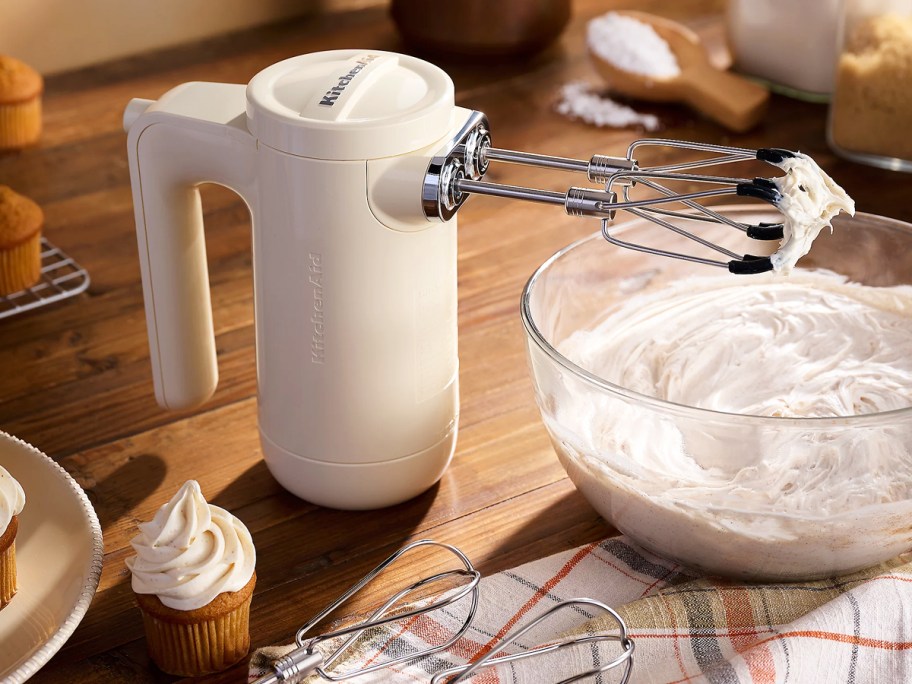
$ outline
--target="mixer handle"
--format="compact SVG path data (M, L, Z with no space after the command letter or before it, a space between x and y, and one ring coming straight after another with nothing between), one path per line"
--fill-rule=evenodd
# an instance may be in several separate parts
M128 133L128 150L151 359L156 399L161 406L171 409L190 408L208 399L216 388L218 377L199 184L212 181L236 191L250 205L254 194L253 173L256 142L245 126L245 85L185 83L164 94L158 101L134 100L126 107L123 124Z

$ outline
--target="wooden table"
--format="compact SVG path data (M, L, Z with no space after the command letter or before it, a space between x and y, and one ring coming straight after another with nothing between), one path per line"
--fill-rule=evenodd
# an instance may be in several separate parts
M610 535L612 530L574 489L554 456L538 415L527 370L518 302L522 286L535 267L560 247L598 228L596 223L567 217L557 209L476 196L461 210L459 234L459 313L462 409L456 458L438 485L412 501L380 512L339 512L310 505L281 490L260 459L257 431L249 216L238 196L211 185L203 190L215 325L221 378L215 397L199 410L171 413L158 408L153 397L121 113L131 97L156 98L172 86L192 79L243 83L267 65L302 52L353 46L405 51L384 11L377 9L300 21L50 79L46 87L46 132L39 147L0 157L0 181L34 198L46 209L46 235L87 267L93 281L88 293L50 308L0 321L0 427L43 449L69 471L86 490L104 526L105 565L95 602L66 646L35 679L42 682L167 681L150 663L124 563L137 522L146 520L189 478L197 478L210 501L234 512L249 526L258 550L258 581L251 618L252 646L288 641L299 624L408 539L430 537L459 545L487 574ZM534 58L514 63L439 62L455 78L458 104L488 113L498 146L587 159L593 152L620 153L640 132L596 128L564 119L551 109L558 86L573 79L596 79L584 51L585 19L620 2L580 0L561 43ZM677 106L649 107L667 124L662 136L754 147L779 146L809 152L857 199L859 209L912 221L907 177L834 159L824 140L826 107L774 96L765 122L748 134L735 136ZM719 2L711 0L640 0L637 8L683 19L720 42ZM494 180L560 188L575 181L565 176L500 165L489 173ZM244 664L207 681L244 681Z

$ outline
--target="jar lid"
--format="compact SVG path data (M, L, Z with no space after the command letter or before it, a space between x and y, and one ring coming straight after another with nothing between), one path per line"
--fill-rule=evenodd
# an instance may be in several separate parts
M246 88L248 128L261 143L291 154L330 160L372 159L404 154L426 146L440 138L449 130L454 109L454 86L448 75L436 66L415 58L388 52L360 50L335 50L294 57L270 66L256 75Z

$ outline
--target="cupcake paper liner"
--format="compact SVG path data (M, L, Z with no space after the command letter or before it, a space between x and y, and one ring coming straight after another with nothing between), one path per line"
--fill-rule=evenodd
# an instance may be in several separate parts
M40 230L34 236L16 246L6 249L0 249L0 296L7 295L27 288L33 285L40 279L41 271L41 249Z
M136 594L136 598L143 617L149 655L162 672L180 676L195 676L222 671L241 660L247 655L250 643L249 632L249 614L256 578L255 573L245 586L237 592L221 593L207 605L191 611L181 611L164 606L157 596Z
M18 588L15 548L15 538L18 531L18 519L14 516L0 539L0 583L0 609L6 606L17 592Z
M249 649L249 610L251 602L249 598L236 609L226 614L196 623L182 624L168 622L143 611L143 618L150 657L163 672L180 676L193 676L221 671L236 663L246 656Z
M29 145L37 141L41 135L42 121L41 97L37 96L29 100L23 102L0 104L0 149L15 149Z

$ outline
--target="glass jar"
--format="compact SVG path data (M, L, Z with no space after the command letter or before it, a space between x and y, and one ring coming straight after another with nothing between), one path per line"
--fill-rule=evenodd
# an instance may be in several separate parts
M836 63L835 87L828 118L828 141L832 149L840 156L879 167L912 172L912 50L912 0L843 0L840 28L840 53Z
M789 96L812 101L828 101L832 91L835 59L838 47L838 28L842 0L729 0L726 13L726 35L735 70L764 82L773 90Z

